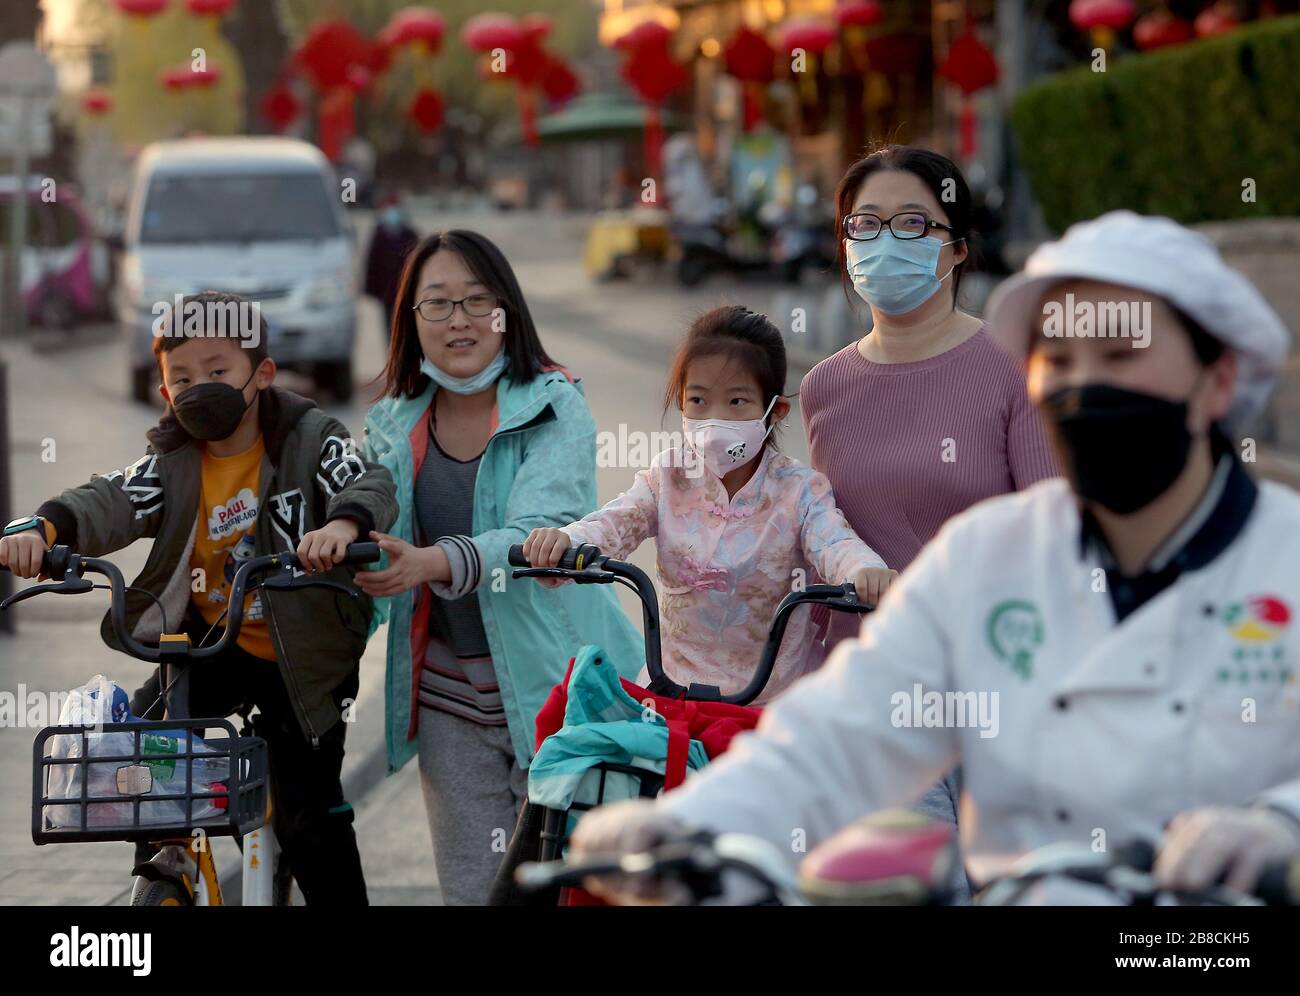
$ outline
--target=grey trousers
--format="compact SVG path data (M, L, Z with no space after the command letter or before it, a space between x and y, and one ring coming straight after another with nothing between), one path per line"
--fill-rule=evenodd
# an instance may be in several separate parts
M445 905L485 905L491 885L509 843L527 788L527 774L518 766L507 727L484 726L422 705L419 716L418 749L420 780L432 838L435 866Z

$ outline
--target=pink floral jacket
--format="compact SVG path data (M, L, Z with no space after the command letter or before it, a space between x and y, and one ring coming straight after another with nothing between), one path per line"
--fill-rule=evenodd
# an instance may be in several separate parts
M664 670L680 685L695 682L717 685L725 695L742 689L757 666L778 602L799 583L843 582L863 567L886 567L880 557L855 534L837 507L827 477L766 446L753 478L730 500L721 480L672 449L660 453L624 494L564 529L575 543L591 543L616 559L626 559L646 538L656 538ZM804 673L819 666L824 652L806 607L792 614L771 678L758 703L767 702Z

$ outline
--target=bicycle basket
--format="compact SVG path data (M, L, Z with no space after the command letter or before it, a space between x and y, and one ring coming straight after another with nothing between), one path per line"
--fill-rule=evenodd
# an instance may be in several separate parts
M102 841L154 841L175 837L190 837L197 829L210 836L244 835L264 824L269 787L267 746L260 737L238 737L232 723L222 718L111 722L98 726L57 726L44 728L37 734L33 749L32 837L36 844ZM212 730L223 734L208 740L200 734Z

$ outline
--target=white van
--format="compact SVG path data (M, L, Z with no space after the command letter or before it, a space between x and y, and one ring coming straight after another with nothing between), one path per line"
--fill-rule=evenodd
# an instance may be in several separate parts
M156 362L152 351L155 304L208 289L238 293L258 303L268 325L270 354L280 366L309 369L321 385L343 401L352 397L352 354L356 328L357 288L353 231L342 204L341 189L329 162L315 146L297 140L265 137L191 138L152 144L142 151L136 165L121 245L122 255L115 310L131 341L130 394L146 404L155 398Z

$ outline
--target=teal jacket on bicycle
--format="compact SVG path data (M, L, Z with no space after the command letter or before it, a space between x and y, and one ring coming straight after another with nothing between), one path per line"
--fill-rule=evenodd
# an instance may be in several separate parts
M433 582L377 602L371 630L387 620L386 743L390 775L417 753L419 667L428 639L429 598L476 593L518 765L527 768L535 749L535 717L554 686L562 681L569 661L584 644L599 644L624 676L634 677L645 663L643 639L607 585L545 587L529 580L513 580L507 557L510 545L521 544L533 528L566 526L596 508L595 423L578 383L556 368L520 384L505 376L497 381L495 426L481 458L474 489L472 536L455 538L461 548L475 558L469 586L454 591ZM365 457L385 467L395 480L400 512L390 533L408 542L417 543L413 498L417 470L429 443L428 416L436 388L430 381L416 398L383 398L367 413Z

